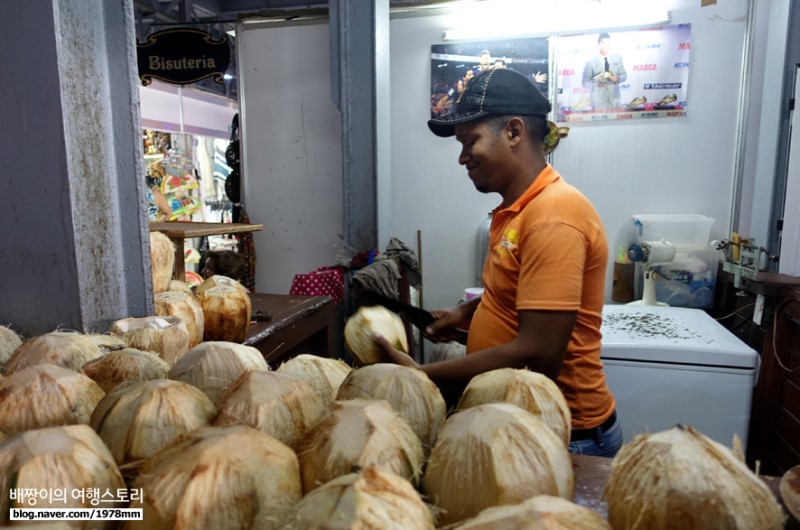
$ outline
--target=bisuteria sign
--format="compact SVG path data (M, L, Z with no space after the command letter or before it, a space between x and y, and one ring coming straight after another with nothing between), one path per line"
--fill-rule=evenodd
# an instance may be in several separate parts
M150 34L146 41L137 43L138 72L143 85L149 85L154 78L170 83L182 85L193 83L210 76L217 82L221 84L230 62L230 48L226 34L215 40L209 33L191 28L175 28Z

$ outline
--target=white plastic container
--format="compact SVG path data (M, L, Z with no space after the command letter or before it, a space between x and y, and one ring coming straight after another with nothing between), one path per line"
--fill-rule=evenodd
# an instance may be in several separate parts
M656 300L672 306L696 308L712 308L714 300L720 252L710 248L702 249L682 249L677 252L674 259L668 263L655 268L656 273L654 281Z
M632 218L635 226L638 241L654 241L667 240L675 246L683 248L707 248L710 242L710 231L716 219L698 214L634 214Z

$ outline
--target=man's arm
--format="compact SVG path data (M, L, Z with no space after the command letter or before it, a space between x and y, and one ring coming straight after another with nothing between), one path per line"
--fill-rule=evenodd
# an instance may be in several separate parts
M593 60L591 59L586 61L582 76L582 83L583 87L588 88L592 88L594 85L593 67L592 66Z
M466 382L478 374L500 368L525 368L542 373L553 379L558 375L577 316L577 311L556 311L522 310L519 314L519 334L511 342L469 354L465 357L424 365L418 365L407 355L394 349L384 338L376 338L376 342L396 363L417 368L423 371L435 382Z
M617 55L616 58L617 59L616 63L618 67L614 73L617 78L613 81L617 84L625 83L627 76L623 61L621 56Z

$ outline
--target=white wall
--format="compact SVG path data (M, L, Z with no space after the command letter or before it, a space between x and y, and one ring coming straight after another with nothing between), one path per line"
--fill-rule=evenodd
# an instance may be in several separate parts
M333 265L342 228L342 174L340 116L330 98L328 29L326 23L286 27L240 26L237 34L244 148L245 201L251 221L265 225L264 231L254 233L257 258L256 271L256 287L259 292L288 293L293 275L308 272L320 266Z
M571 124L570 134L553 153L552 164L568 181L582 190L593 202L605 224L610 246L633 213L700 213L717 219L711 237L727 235L733 180L737 118L736 114L747 0L733 0L705 8L690 0L675 0L669 8L674 23L692 23L692 47L688 101L689 115L683 118ZM447 17L395 19L391 25L393 166L395 234L403 240L414 241L417 228L423 232L425 306L436 307L457 301L466 286L473 285L477 229L489 210L501 201L498 195L484 196L475 191L463 168L457 164L458 146L456 140L436 138L426 127L430 89L429 57L431 44L440 43ZM609 300L611 267L606 295Z
M633 213L700 213L717 219L711 237L727 236L734 177L737 107L748 0L731 0L703 8L694 0L673 0L669 8L674 23L692 23L692 45L687 118L575 124L552 158L553 165L594 202L607 228L610 246ZM292 274L331 263L341 223L341 167L339 118L329 98L327 24L252 30L239 36L240 64L248 66L242 76L247 149L247 199L252 220L266 225L265 231L256 235L259 290L287 293ZM448 17L440 15L391 20L391 110L392 234L416 250L417 230L422 231L424 306L433 308L457 302L464 288L475 284L478 227L501 198L479 194L457 162L458 144L454 139L440 139L428 131L430 91L430 45L441 41ZM281 76L270 74L280 65Z

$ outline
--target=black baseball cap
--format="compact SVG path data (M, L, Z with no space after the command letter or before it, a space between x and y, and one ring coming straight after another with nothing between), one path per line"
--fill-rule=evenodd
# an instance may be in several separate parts
M476 120L489 115L509 115L546 116L551 110L551 104L533 82L524 75L511 69L492 69L478 74L470 80L465 89L456 101L454 112L428 121L428 126L433 133L441 137L450 137L455 135L455 126Z

